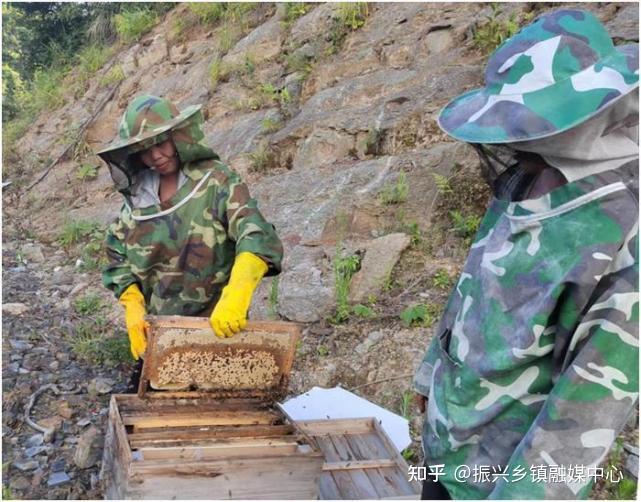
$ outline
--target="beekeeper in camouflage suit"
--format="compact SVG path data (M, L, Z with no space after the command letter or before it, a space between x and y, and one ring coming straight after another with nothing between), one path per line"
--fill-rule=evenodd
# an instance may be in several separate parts
M606 30L591 13L575 10L560 10L542 16L501 45L488 59L484 87L456 98L443 108L438 121L444 132L475 147L495 192L434 338L414 378L420 404L427 407L422 439L426 462L435 472L424 485L424 497L464 499L586 499L595 480L604 474L599 469L618 434L636 408L639 387L638 322L638 44L614 46Z
M120 122L118 138L107 149L97 152L107 163L116 186L126 199L117 221L110 227L106 241L109 264L103 271L103 284L113 291L125 309L125 317L133 358L138 359L146 350L144 314L198 316L209 315L213 331L220 337L229 337L244 328L253 292L263 276L280 273L283 248L273 226L264 219L239 176L220 161L218 155L205 144L202 128L203 117L199 106L191 106L180 111L169 100L152 96L139 96L130 103Z

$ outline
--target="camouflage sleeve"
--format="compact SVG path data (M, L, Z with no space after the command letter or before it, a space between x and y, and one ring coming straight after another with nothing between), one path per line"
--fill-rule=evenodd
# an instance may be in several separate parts
M130 226L130 221L129 212L124 206L117 221L111 224L107 232L105 243L106 251L109 262L102 272L103 285L114 292L116 298L119 298L127 287L133 283L138 282L131 270L131 266L127 259L125 239Z
M224 214L228 233L231 238L236 242L236 256L242 252L250 252L262 258L269 267L266 276L280 274L283 255L283 247L274 226L265 220L258 208L256 200L252 198L246 185L234 171L226 168L227 182L221 187L219 196L217 200L222 207L218 207L218 214Z
M587 498L594 482L599 476L599 469L614 441L636 407L639 389L639 348L638 331L639 315L637 233L621 249L611 263L610 271L601 278L587 310L576 330L569 347L576 355L556 382L539 414L510 459L508 473L525 472L526 476L518 482L509 482L514 476L501 479L496 485L489 499L578 499ZM550 475L552 466L558 475L558 482L538 481L530 473L540 465Z

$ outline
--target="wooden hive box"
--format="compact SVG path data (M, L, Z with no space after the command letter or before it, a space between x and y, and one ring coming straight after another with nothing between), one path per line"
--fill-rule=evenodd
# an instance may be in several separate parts
M289 419L276 402L284 395L300 330L295 324L280 322L249 322L245 331L227 339L219 339L212 332L208 319L173 316L149 316L148 345L138 395L112 395L101 473L105 499L314 499L318 496L323 457L315 443ZM149 383L152 388L169 390L149 391Z
M416 481L409 481L408 466L375 418L358 418L352 419L310 420L297 422L300 429L308 434L323 452L325 458L325 462L320 480L320 499L420 499L421 485Z

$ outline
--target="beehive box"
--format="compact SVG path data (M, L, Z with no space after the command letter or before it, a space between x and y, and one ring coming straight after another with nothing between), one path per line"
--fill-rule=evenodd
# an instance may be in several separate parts
M320 499L420 499L421 485L416 481L409 481L407 464L375 418L348 419L314 420L297 422L300 430L308 434L322 451L325 458L320 483Z
M172 316L150 316L147 351L138 395L112 395L101 474L105 499L317 499L323 456L317 446L284 413L275 403L284 395L299 333L298 327L290 323L274 322L249 323L245 331L227 339L215 338L207 319Z

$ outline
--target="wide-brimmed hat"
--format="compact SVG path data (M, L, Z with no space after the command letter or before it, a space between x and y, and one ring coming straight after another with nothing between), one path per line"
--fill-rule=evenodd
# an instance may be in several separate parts
M485 86L457 97L444 107L438 119L439 127L456 139L471 143L506 143L543 138L565 131L585 121L639 86L639 73L638 43L615 47L607 31L593 14L580 10L558 10L541 16L507 40L490 56L485 73Z

